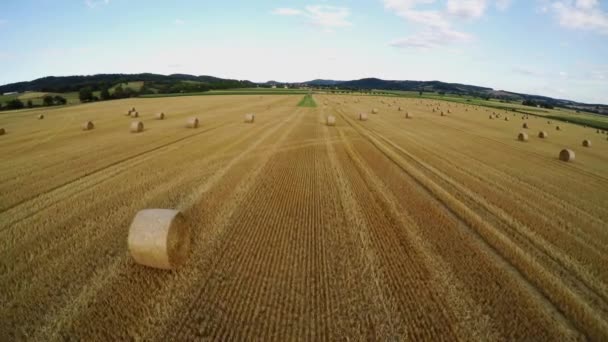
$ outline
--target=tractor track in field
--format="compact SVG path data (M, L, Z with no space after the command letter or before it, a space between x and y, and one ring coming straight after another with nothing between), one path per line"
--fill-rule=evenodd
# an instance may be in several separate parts
M573 293L571 288L567 287L558 276L548 271L537 260L530 257L529 253L512 241L508 236L501 232L432 180L408 164L400 163L398 153L405 155L422 169L432 174L436 173L419 160L383 137L371 132L366 134L363 130L368 131L370 130L354 124L348 119L349 124L365 136L390 159L402 167L404 171L411 175L446 205L456 216L461 218L467 225L482 236L486 243L513 266L514 270L520 274L547 299L547 304L561 312L584 331L588 331L592 339L601 339L608 338L608 323L599 317L606 314L604 304L597 308L597 302L584 298L589 296L589 291L585 291L586 285L580 284L577 288L584 293ZM598 309L605 314L597 314ZM341 113L342 117L346 120L345 115Z

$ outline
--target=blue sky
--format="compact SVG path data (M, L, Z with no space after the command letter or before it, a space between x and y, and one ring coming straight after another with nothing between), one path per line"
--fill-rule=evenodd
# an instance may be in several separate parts
M0 85L51 75L152 72L165 74L184 73L263 81L271 80L295 82L318 78L335 79L356 79L366 77L457 82L589 102L608 103L608 2L596 0L323 0L196 1L192 0L2 0L0 7Z

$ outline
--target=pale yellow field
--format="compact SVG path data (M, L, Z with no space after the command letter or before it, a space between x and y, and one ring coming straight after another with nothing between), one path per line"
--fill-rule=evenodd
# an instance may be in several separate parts
M509 120L487 118L493 110L430 100L315 95L318 108L296 107L302 96L247 96L243 95L132 99L59 108L0 113L0 124L7 132L0 140L0 273L0 341L25 340L40 341L73 339L86 341L147 340L431 340L608 340L608 140L592 129L553 122L531 116L525 130L521 116L502 112ZM174 271L160 271L135 264L127 251L128 227L136 212L145 208L176 208L182 210L194 233L188 263ZM134 105L146 127L143 133L129 134L131 119L124 113ZM558 152L565 147L575 150L576 160L570 163L558 161ZM202 125L197 129L185 129L186 118L197 115ZM327 114L337 117L335 128L324 125ZM243 123L245 113L256 113L255 124ZM89 132L79 128L88 119L97 126ZM529 142L516 141L519 131L528 131ZM155 112L165 111L167 120L154 120ZM357 121L358 112L368 113L368 121ZM548 139L537 138L538 130L548 131ZM582 139L590 139L593 147L583 148ZM44 111L45 120L35 119Z

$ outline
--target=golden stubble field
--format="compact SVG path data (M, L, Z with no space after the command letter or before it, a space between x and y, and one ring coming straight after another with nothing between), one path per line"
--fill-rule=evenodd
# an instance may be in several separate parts
M489 109L427 100L315 95L318 108L296 107L302 96L218 96L120 100L48 110L43 120L35 119L41 110L0 114L0 124L8 133L0 138L0 289L0 340L198 340L202 339L285 340L597 340L608 340L608 140L593 129L555 122L498 111L503 118L489 120ZM128 227L136 212L145 208L176 208L182 210L194 233L188 263L173 272L137 266L127 252ZM143 133L129 134L131 119L123 114L134 105L146 127ZM557 160L560 149L568 147L576 152L576 160L570 164ZM198 116L200 128L185 129L187 117ZM324 125L327 114L337 117L334 128ZM82 132L81 124L93 120L96 129ZM244 114L256 113L255 124L244 123ZM528 131L528 142L516 141L519 131ZM154 120L155 112L166 112L166 120ZM359 112L368 113L368 121L357 121ZM582 139L592 139L592 148L582 147ZM536 137L540 129L548 132L547 140Z

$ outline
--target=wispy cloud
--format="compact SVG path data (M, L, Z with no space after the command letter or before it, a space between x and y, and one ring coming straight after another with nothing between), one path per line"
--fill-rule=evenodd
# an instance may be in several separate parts
M178 26L184 25L185 23L185 21L181 19L177 18L176 20L175 18L174 24Z
M514 73L521 75L535 77L540 77L544 76L544 74L538 70L526 67L525 67L518 66L511 69Z
M426 49L436 48L456 43L464 43L473 41L475 37L470 34L454 28L454 20L474 20L482 18L487 11L490 4L495 2L497 8L504 11L511 5L511 0L447 0L444 7L427 7L431 5L436 5L436 0L383 0L384 7L398 16L419 27L419 32L401 39L395 40L389 44L396 47L412 47Z
M550 10L555 16L561 26L570 29L586 30L608 35L608 13L603 11L598 0L565 0L561 1L551 1L549 5L544 6L545 12Z
M85 4L90 8L94 8L100 5L108 5L110 2L110 0L85 0Z
M289 8L278 8L272 11L272 13L276 15L291 16L300 15L304 13L301 10Z
M349 27L353 25L348 19L351 13L349 8L324 5L311 5L305 7L303 10L291 8L278 8L273 10L272 13L276 15L287 16L293 16L306 18L309 24L329 32L336 29Z

